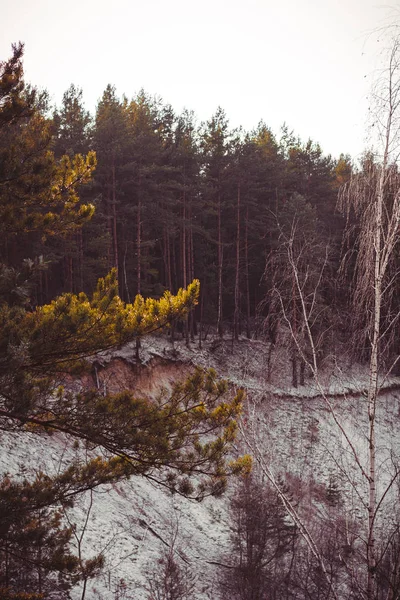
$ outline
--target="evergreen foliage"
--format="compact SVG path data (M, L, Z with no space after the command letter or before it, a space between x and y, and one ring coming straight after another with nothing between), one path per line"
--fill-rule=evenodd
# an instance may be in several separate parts
M79 187L89 181L97 161L95 153L75 154L75 148L88 149L88 116L80 106L81 93L72 87L64 97L64 108L56 119L56 139L51 121L45 115L41 99L35 89L27 90L23 84L22 44L13 47L13 58L0 64L0 211L2 234L0 276L0 428L23 436L61 434L83 442L89 452L62 466L57 474L38 472L32 480L24 474L4 474L0 482L0 585L6 598L69 598L69 588L81 578L85 582L102 567L101 556L88 561L73 556L68 548L72 532L62 519L62 511L72 507L76 494L135 475L145 476L175 492L198 499L223 492L228 474L249 470L251 465L247 456L234 461L227 458L236 432L236 418L240 412L243 394L240 390L232 400L227 398L227 384L217 379L215 372L198 370L184 382L154 400L136 397L132 390L113 395L86 388L78 394L60 385L61 378L72 377L90 369L90 359L99 352L140 338L184 319L197 304L200 284L197 279L174 294L166 290L157 300L136 295L133 302L124 302L118 295L118 273L121 269L117 236L121 226L115 174L122 162L124 138L109 117L120 119L121 126L138 127L137 156L145 127L156 149L161 139L154 126L155 117L144 94L128 107L119 103L109 87L97 119L98 128L102 119L114 141L103 144L108 163L105 169L106 212L110 228L114 266L106 277L102 277L89 295L69 291L41 304L37 298L45 296L46 263L49 257L48 237L69 243L94 213L94 205L80 202ZM138 160L139 178L146 181L138 192L142 200L152 190L151 171ZM18 266L23 253L42 249L43 254ZM66 281L71 290L74 271L72 256ZM33 303L32 290L40 285L40 292ZM139 282L143 263L137 261ZM52 150L53 142L57 150L58 158ZM139 233L142 224L139 210ZM62 256L63 244L57 249Z
M13 48L13 58L0 64L1 95L0 100L1 113L0 124L0 217L3 248L6 241L11 244L16 235L39 231L42 236L58 234L80 227L94 213L91 204L81 205L76 190L77 185L89 181L96 164L95 154L90 153L85 157L78 154L72 158L65 156L59 161L55 160L51 147L51 122L44 116L40 106L40 95L33 89L25 89L22 78L22 58L23 46L19 44Z
M66 151L70 162L77 153L95 151L98 163L91 185L78 188L85 207L94 205L96 212L82 227L61 240L53 236L45 241L37 238L28 245L36 257L40 255L53 264L38 284L38 297L42 303L65 291L91 294L105 270L116 268L120 297L130 304L137 293L161 295L166 288L174 292L196 278L201 280L202 288L199 306L183 329L188 344L198 331L197 322L201 320L203 337L209 326L216 327L220 336L232 327L235 340L245 330L248 337L259 334L271 300L270 280L264 277L266 263L276 247L276 222L297 193L314 209L322 239L329 237L330 258L325 295L336 298L333 281L339 264L343 220L335 210L337 191L350 177L353 169L350 157L341 155L337 161L323 154L320 146L311 140L304 143L284 125L278 140L263 121L250 133L231 129L225 112L220 107L209 121L197 127L194 115L186 111L178 115L158 98L149 96L142 90L131 99L119 98L113 85L106 86L92 122L83 105L82 91L72 85L65 93L61 107L55 112L52 120L42 117L52 133L52 143L57 157ZM339 296L342 312L346 304L348 285L343 285Z

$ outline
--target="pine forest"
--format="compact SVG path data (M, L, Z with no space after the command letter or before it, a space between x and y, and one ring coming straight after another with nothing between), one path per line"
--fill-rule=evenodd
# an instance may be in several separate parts
M400 598L400 319L400 177L399 169L400 37L390 47L383 78L372 95L371 114L381 144L358 157L326 155L316 140L302 139L285 124L275 133L263 120L251 131L233 127L221 106L203 123L189 110L178 113L160 98L141 90L131 98L107 84L93 114L86 109L82 88L71 83L57 107L51 102L49 93L24 82L24 44L15 42L0 68L0 600L395 600Z

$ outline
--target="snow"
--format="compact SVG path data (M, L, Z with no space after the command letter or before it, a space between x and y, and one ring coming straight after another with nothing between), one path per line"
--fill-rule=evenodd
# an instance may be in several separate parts
M177 548L189 565L194 565L205 598L212 597L215 574L209 563L219 562L221 549L228 546L230 533L227 503L225 499L207 498L202 502L191 501L165 491L146 479L137 477L117 484L100 486L93 493L93 504L81 546L86 559L101 553L105 556L105 567L102 575L88 586L87 599L98 597L111 599L122 579L128 586L130 597L140 600L146 598L146 582L158 560L162 546L170 542L171 533L177 528ZM65 436L57 433L49 436L43 434L2 432L2 450L0 454L0 472L21 473L43 470L49 474L57 472L62 464L75 459L79 450L73 448ZM77 526L78 537L86 520L90 492L78 498L70 517ZM79 585L72 598L80 598Z
M186 365L198 365L205 368L213 368L235 386L242 386L249 390L272 393L276 396L287 396L310 398L320 396L322 392L315 383L311 372L306 370L306 385L295 388L291 386L291 367L286 347L271 347L271 343L240 336L238 342L232 343L231 339L211 339L203 343L200 350L197 340L187 347L183 339L171 342L163 335L152 335L144 338L141 343L140 356L140 364L150 366L156 359ZM320 382L326 394L332 396L358 393L367 389L368 383L368 370L363 366L331 357L324 361L320 373ZM132 365L136 365L135 356L136 348L134 342L119 349L105 352L96 357L96 361L101 365L105 366L112 360L119 358ZM386 388L400 386L400 377L381 377L381 383ZM269 356L270 352L270 379L267 378Z
M140 352L142 363L147 366L147 383L140 379L138 387L150 391L149 382L153 377L157 386L166 386L180 373L184 376L192 365L212 367L229 380L233 388L243 386L249 392L242 423L247 439L256 439L265 460L275 474L285 473L300 495L311 494L316 485L325 486L333 472L343 488L349 512L361 521L364 515L360 499L365 500L366 488L347 442L335 423L321 392L309 378L306 387L291 388L289 362L283 352L277 351L271 356L271 381L266 381L269 346L261 341L242 338L232 347L231 340L212 345L212 339L199 349L197 343L187 348L182 339L172 344L163 336L152 336L143 340ZM144 478L137 477L121 483L99 487L93 493L93 504L82 540L85 559L103 552L106 565L101 575L89 583L86 600L112 600L120 585L126 585L126 599L148 600L147 586L163 549L170 543L172 534L176 533L179 556L196 576L197 599L219 599L220 570L230 565L230 538L232 533L229 518L229 492L222 498L207 498L200 503L173 495ZM52 435L30 433L2 432L0 459L0 472L16 473L42 470L55 473L63 464L74 459L82 450L74 448L65 436L57 433ZM323 386L356 449L361 461L366 464L366 436L368 424L363 393L368 381L366 372L362 367L332 364L322 372ZM400 456L400 403L399 380L393 378L384 383L390 388L380 397L377 420L379 447L379 488L382 493L391 475L391 456ZM133 371L135 366L135 347L131 345L96 356L99 379L110 373L117 360ZM79 498L70 516L80 534L86 518L90 499L88 493ZM237 440L237 452L248 451L243 440ZM79 584L73 592L73 600L82 597ZM118 379L119 370L114 370L113 379Z

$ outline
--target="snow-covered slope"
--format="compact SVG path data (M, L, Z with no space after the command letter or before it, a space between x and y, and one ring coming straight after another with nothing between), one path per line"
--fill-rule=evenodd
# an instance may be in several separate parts
M361 515L360 503L365 493L363 482L343 434L338 428L326 403L310 379L304 388L291 389L289 362L284 352L272 354L270 382L265 381L270 347L262 342L242 339L233 346L230 341L204 344L203 350L194 345L188 349L183 342L175 342L174 347L162 336L144 339L141 350L142 367L135 364L133 345L97 357L93 365L92 382L88 376L84 385L96 384L108 389L122 389L127 385L143 393L154 394L160 387L169 385L179 377L184 377L194 364L214 368L235 386L245 386L249 393L243 419L243 430L249 441L256 439L264 459L275 474L286 473L299 496L310 494L325 486L333 473L340 482L354 516ZM148 598L147 588L163 551L174 539L181 560L196 577L197 599L218 599L220 574L230 566L229 554L230 548L229 491L222 499L209 498L200 503L174 496L143 478L134 478L129 481L110 486L103 486L79 499L71 517L79 537L89 512L87 524L82 540L82 548L86 558L102 552L105 558L105 567L101 576L89 583L86 595L87 600L98 598L113 600L119 590L120 597L144 600ZM2 433L0 472L16 472L42 469L52 473L82 450L73 447L67 438L60 434L47 435ZM363 391L367 380L363 369L325 368L323 383L332 404L354 443L361 460L365 460L367 421ZM400 393L397 389L398 381L387 381L388 391L381 396L378 419L380 489L390 477L389 458L400 455ZM247 451L245 441L238 439L237 452ZM81 598L79 585L74 593L74 598Z

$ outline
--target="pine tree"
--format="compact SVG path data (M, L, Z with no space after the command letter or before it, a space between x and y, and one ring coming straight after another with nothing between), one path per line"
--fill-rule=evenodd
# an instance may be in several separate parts
M84 108L83 101L83 90L71 84L63 96L61 108L55 111L53 118L55 126L55 138L54 151L57 158L66 155L72 156L76 154L86 154L91 148L91 124L92 120L89 112Z
M317 211L317 216L327 232L332 232L332 221L337 199L337 187L335 187L335 163L330 155L324 157L321 147L310 139L305 144L298 140L290 139L282 142L283 150L287 157L285 179L286 190L289 197L295 192L303 196Z
M164 142L163 137L167 136L167 131L171 125L169 121L174 116L166 114L162 115L162 109L158 101L148 96L142 89L127 106L127 115L129 126L129 141L127 149L127 158L124 170L124 192L125 196L124 207L125 220L132 222L131 231L127 233L127 240L133 249L134 263L131 262L131 286L135 293L154 293L155 289L153 284L158 275L153 257L157 238L161 237L159 218L159 207L164 194L163 184L165 179L164 150ZM161 291L158 285L157 293Z
M207 233L207 246L213 245L207 251L210 255L210 263L207 268L214 276L213 281L207 284L207 288L217 288L216 308L216 325L218 336L223 337L223 297L224 253L226 245L224 238L224 214L227 198L227 169L230 159L231 143L227 117L221 107L205 125L202 130L200 144L202 153L203 191L204 210L207 215L206 227Z
M51 476L39 472L32 480L4 475L0 483L0 558L10 568L10 552L14 552L13 558L30 577L23 583L4 575L8 596L17 598L21 590L33 594L45 590L55 573L75 568L77 563L67 550L68 530L61 528L58 514L53 508L72 504L76 494L101 484L136 475L144 476L184 495L200 498L223 491L228 474L249 469L248 458L229 462L228 453L236 432L236 418L240 411L243 392L239 391L232 400L226 399L227 384L218 380L212 371L197 370L184 382L176 385L169 396L163 395L154 400L137 398L132 390L113 395L101 395L98 390L84 389L78 394L59 386L59 375L76 376L90 366L89 359L100 351L139 339L180 319L185 320L189 311L197 304L200 283L196 280L173 295L167 291L158 301L137 295L133 303L124 303L118 295L117 181L114 176L122 137L116 135L106 155L105 190L108 184L115 267L107 277L100 279L93 295L65 293L49 303L33 307L29 296L32 278L43 267L40 260L27 262L21 274L15 266L3 264L0 273L0 426L2 430L47 434L58 430L73 439L87 442L100 453L84 463L78 460L69 464L58 474ZM40 112L35 95L25 93L22 77L22 46L16 46L11 60L0 64L0 124L5 135L0 146L0 211L3 231L6 235L2 258L6 260L9 240L17 235L56 236L75 231L93 214L93 206L80 204L77 187L89 179L95 164L95 156L63 156L58 162L50 149L50 125ZM124 115L109 88L97 119L107 128L111 127L108 111L114 112L117 120ZM19 552L22 544L27 552Z
M87 240L96 235L98 248L102 237L98 232L99 211L95 211L96 216L91 219L81 228L62 239L49 238L43 253L48 256L52 263L50 278L54 281L60 280L61 285L57 292L64 291L74 292L89 288L90 283L94 284L94 278L90 268L85 259ZM82 90L71 85L64 94L60 109L55 111L53 116L54 130L54 140L53 144L55 156L60 159L63 155L73 156L77 154L87 154L91 149L91 115L84 109ZM78 189L80 198L84 201L93 203L93 187L86 184Z
M120 275L119 236L119 229L118 225L121 196L119 173L122 163L122 159L127 137L127 129L125 109L121 102L117 98L115 88L108 84L97 107L94 135L94 147L100 164L96 174L96 180L102 197L102 210L106 218L109 243L108 253L108 267L117 269L118 276Z
M19 248L29 236L40 232L41 236L59 235L74 230L79 227L93 215L93 206L89 204L82 204L76 192L77 185L88 181L94 169L96 161L94 153L90 153L85 157L79 154L71 158L66 156L57 162L51 149L51 123L43 116L41 108L41 97L34 88L26 89L23 82L22 59L23 45L13 46L13 57L8 61L0 63L0 132L0 231L2 235L0 258L10 263L19 261Z

